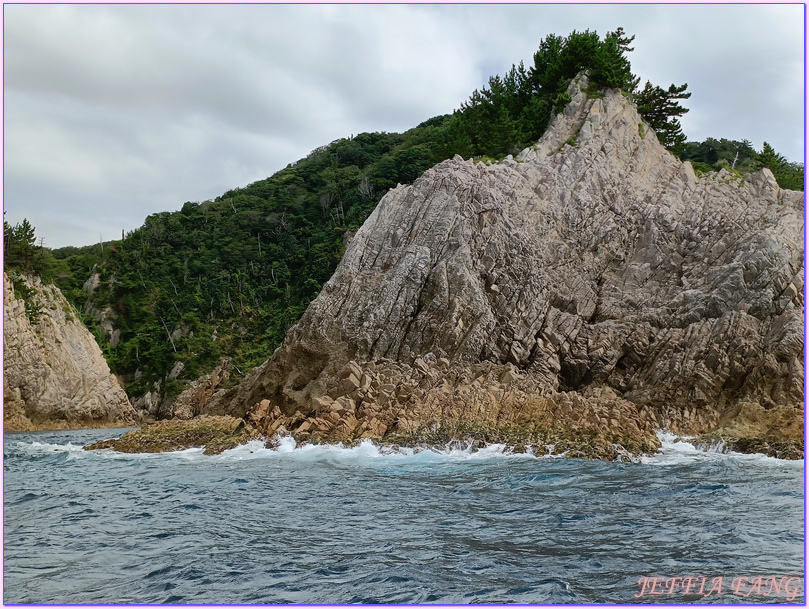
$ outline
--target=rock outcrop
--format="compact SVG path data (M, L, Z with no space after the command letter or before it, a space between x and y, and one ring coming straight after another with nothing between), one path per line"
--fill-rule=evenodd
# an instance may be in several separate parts
M82 447L87 450L113 449L119 452L129 453L152 452L171 452L204 446L206 455L218 454L261 437L253 428L245 424L243 419L225 416L201 416L193 420L181 420L177 419L161 421L128 432L119 438L104 440Z
M167 419L189 420L200 415L204 416L209 401L222 384L229 379L229 360L224 357L219 366L207 374L193 381L174 399L160 402L160 407L157 413L160 418Z
M139 419L119 383L112 374L93 336L80 321L65 298L55 286L42 284L38 277L16 275L14 282L4 272L4 429L11 430L94 427L135 425Z
M613 441L633 428L634 440L643 445L654 427L687 434L714 431L751 412L778 411L782 421L803 421L803 193L781 190L768 169L742 177L725 170L700 176L665 150L634 108L617 90L588 99L583 78L569 89L572 101L535 146L492 166L457 157L436 165L410 186L392 189L354 236L338 268L278 350L234 389L217 393L205 406L208 413L248 414L260 425L329 436L339 426L346 437L389 437L463 422L505 425L542 422L542 435L580 433ZM524 380L518 388L500 381L506 365ZM414 376L418 362L436 362Z

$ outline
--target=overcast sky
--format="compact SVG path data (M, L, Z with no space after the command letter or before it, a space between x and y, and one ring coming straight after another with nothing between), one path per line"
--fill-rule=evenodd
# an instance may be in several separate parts
M709 137L751 140L758 150L765 139L790 160L804 161L804 5L439 5L313 5L4 5L4 210L12 225L28 217L47 246L82 245L119 238L122 230L136 229L150 213L178 210L185 201L202 201L268 176L327 142L366 131L403 131L435 115L452 112L493 74L501 74L521 59L529 64L541 38L590 28L602 35L621 26L636 38L631 59L634 73L661 86L688 82L690 112L681 121L690 141Z

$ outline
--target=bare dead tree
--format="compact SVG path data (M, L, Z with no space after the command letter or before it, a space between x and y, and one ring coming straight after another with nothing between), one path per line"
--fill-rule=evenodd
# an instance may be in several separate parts
M368 176L363 176L358 186L358 191L360 194L368 199L372 199L374 195L374 189L372 184Z
M175 353L177 352L173 339L165 322L162 317L158 317L163 325L166 332L169 340Z

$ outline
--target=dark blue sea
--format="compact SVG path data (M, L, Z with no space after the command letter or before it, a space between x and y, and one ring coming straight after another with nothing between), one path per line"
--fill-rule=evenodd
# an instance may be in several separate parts
M203 456L201 448L167 454L120 454L112 451L84 452L81 445L122 434L123 429L4 434L4 603L249 604L278 603L499 603L804 603L804 464L759 456L697 451L690 445L665 436L663 453L639 463L605 463L510 454L497 445L476 452L458 447L440 451L385 452L368 443L355 448L295 446L287 439L274 451L255 443L215 456Z

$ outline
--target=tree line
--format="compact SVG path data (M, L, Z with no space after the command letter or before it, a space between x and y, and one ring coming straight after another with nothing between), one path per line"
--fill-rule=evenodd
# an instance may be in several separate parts
M804 164L797 162L790 162L782 155L776 152L770 144L765 141L760 152L756 151L749 140L741 141L709 138L701 142L689 142L683 145L680 155L681 160L688 160L698 173L726 169L741 174L752 172L766 167L772 171L777 182L783 188L804 191Z

